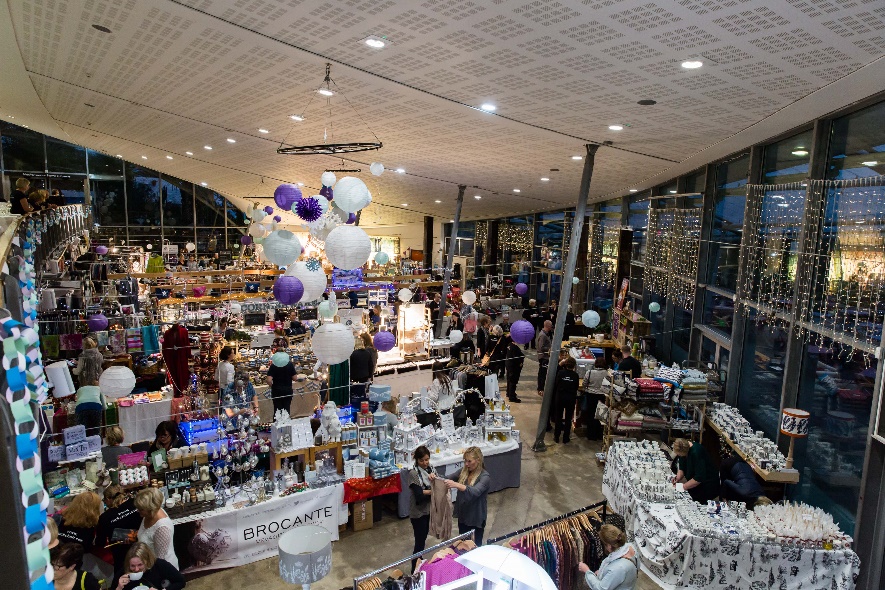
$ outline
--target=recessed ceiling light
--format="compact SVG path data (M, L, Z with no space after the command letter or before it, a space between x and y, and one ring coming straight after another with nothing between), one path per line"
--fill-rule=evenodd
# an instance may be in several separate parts
M106 33L111 33L112 31L108 28L104 26L96 24L92 24L91 26L95 29L101 32Z
M227 142L232 144L236 143L236 140L232 138L227 138L226 140Z
M397 167L396 172L401 174L405 173L405 170L402 168L398 168Z
M474 198L478 200L482 198L482 196L480 195L475 195ZM518 190L515 192L519 192Z
M681 63L681 67L688 69L697 69L703 67L703 62L699 60L688 60Z
M299 186L304 186L304 183L300 182L296 182L296 185Z
M295 121L303 121L304 119L304 117L300 115L290 115L290 119L294 120Z
M122 158L122 155L118 154L116 155L115 156L115 157L120 158Z
M189 151L185 151L186 155L191 156L195 155L192 153L194 152Z
M259 128L258 131L261 133L265 134L269 133L269 130L263 128Z
M539 179L543 182L546 182L550 180L548 177L542 177Z
M373 36L369 36L363 40L366 45L370 47L375 49L379 49L385 47L386 43L384 39L379 37Z
M635 193L638 192L638 189L629 189L630 194L631 193Z
M14 116L10 115L9 114L8 118L12 119L16 118Z
M330 97L334 95L335 93L329 89L327 88L321 88L317 90L318 93L324 96Z
M581 160L584 158L581 156L572 156L571 159L574 160Z
M142 159L147 160L147 156L142 155L141 157Z
M454 222L454 219L450 219L450 222Z
M170 160L173 160L173 156L169 155L166 155L166 158Z
M669 193L672 194L677 194L677 190L669 190Z
M520 193L521 191L521 190L516 188L512 190L514 191L512 192L516 193Z
M204 145L204 149L208 150L212 150L213 149L212 146L206 145Z
M861 165L868 166L875 166L879 163L876 161L865 161L861 163L863 164Z
M207 182L201 182L200 184L205 187L208 186Z
M434 202L438 204L442 202L441 200L435 200Z
M496 105L489 103L485 103L480 106L481 110L489 112L494 112L496 109Z
M608 129L614 131L618 131L623 130L623 126L619 124L613 124L608 126Z
M30 127L27 125L22 125L22 127L27 129L28 128Z
M406 207L408 207L408 203L401 203L401 206Z
M792 151L792 155L803 157L801 156L807 156L809 152L805 149L800 147L795 150Z

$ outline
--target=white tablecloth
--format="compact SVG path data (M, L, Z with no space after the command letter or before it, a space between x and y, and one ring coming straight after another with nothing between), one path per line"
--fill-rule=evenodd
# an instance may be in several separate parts
M155 402L136 404L126 407L118 407L119 423L125 434L125 445L141 441L154 440L156 427L161 422L170 419L172 399L170 398Z

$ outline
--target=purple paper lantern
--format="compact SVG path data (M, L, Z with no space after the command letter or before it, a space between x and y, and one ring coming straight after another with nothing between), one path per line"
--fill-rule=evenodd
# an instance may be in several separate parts
M298 278L291 276L281 275L275 282L273 286L273 293L275 298L281 303L285 305L292 305L298 302L302 297L304 293L304 288L303 284Z
M318 200L312 197L304 197L295 202L295 212L298 217L309 223L316 221L323 215L323 208Z
M265 213L269 215L273 213L274 210L273 207L272 207L268 205L263 210Z
M241 236L240 241L242 245L246 246L252 243L252 237L249 235L248 235Z
M290 184L280 184L274 192L274 199L277 206L285 211L289 211L295 202L302 198L302 192L296 185Z
M346 224L352 224L356 222L357 217L355 213L350 213L346 222Z
M517 294L521 296L526 294L528 290L528 286L524 283L520 282L515 285L514 290Z
M516 343L522 345L529 343L534 338L535 332L534 328L531 323L525 320L518 320L511 325L510 332L511 339Z
M100 245L95 248L95 252L100 255L104 255L108 253L108 249L105 245Z
M396 339L392 332L386 331L380 331L374 335L373 341L374 347L380 352L386 352L392 349L396 343Z
M333 199L333 190L332 188L327 186L323 186L320 191L319 193L320 195L325 197L328 201L332 201Z
M109 325L109 321L107 317L100 313L90 316L87 320L87 324L90 331L94 332L103 331L107 329Z

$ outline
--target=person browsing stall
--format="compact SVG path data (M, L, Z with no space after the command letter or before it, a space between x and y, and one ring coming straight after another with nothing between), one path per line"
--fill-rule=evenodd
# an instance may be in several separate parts
M54 589L59 590L100 590L101 586L98 580L90 573L82 570L84 551L83 546L77 543L61 543L49 551L50 562L54 570Z
M125 437L123 429L117 425L113 425L106 428L106 441L107 445L101 449L102 459L108 468L118 468L118 460L120 456L132 453L132 449L127 446L122 446Z
M579 571L584 574L585 580L591 590L635 590L639 566L639 562L635 548L627 542L625 533L613 525L605 524L600 529L599 534L606 556L597 572L592 572L587 564L579 562L578 567Z
M641 376L642 372L642 366L641 362L632 356L632 347L625 345L620 348L623 358L618 365L618 370L622 372L629 372L631 377L635 379Z
M224 346L219 353L219 362L216 369L216 373L215 377L218 382L219 390L223 390L233 382L235 373L235 368L232 361L235 356L233 348L228 346Z
M456 397L454 387L447 371L444 366L436 365L433 370L432 375L433 380L428 391L430 398L437 402L438 411L448 411L455 405Z
M429 533L431 505L431 493L432 483L437 474L430 464L430 450L423 445L414 450L413 456L415 465L409 472L409 489L411 490L409 515L414 535L413 554L423 551L426 545L426 540ZM413 572L417 560L412 560L412 567Z
M682 483L685 491L697 502L705 503L719 496L719 476L706 449L700 444L680 438L673 442L672 448L677 457L678 470L673 479L673 484Z
M167 452L173 448L179 448L184 445L184 442L179 434L177 425L174 421L169 420L159 423L155 430L155 438L149 447L147 455L149 457L154 452L161 449Z
M142 519L135 506L134 499L120 485L112 484L104 490L104 501L106 509L99 518L95 545L100 548L108 548L113 559L114 573L114 581L118 580L124 571L125 556L134 539ZM120 539L121 534L128 534L127 539Z
M524 362L524 354L520 346L511 339L506 350L505 366L506 372L506 392L508 400L513 403L521 403L522 400L517 396L516 390L521 374Z
M139 491L135 498L135 506L139 514L143 519L137 534L139 541L147 545L157 557L161 558L173 565L176 570L178 569L178 560L173 547L173 536L174 526L172 521L162 507L164 502L163 492L156 488L147 488Z
M91 551L96 537L96 528L98 524L102 505L100 497L94 492L88 491L75 496L71 502L62 514L61 524L58 528L58 536L60 543L76 543L82 546L86 552Z
M159 590L180 590L186 586L186 581L175 565L158 557L147 543L137 542L130 547L125 557L124 573L116 586L117 590L131 590L141 587Z
M543 321L543 328L538 334L536 338L537 354L537 360L539 365L537 387L538 385L538 395L543 395L544 393L547 372L550 360L550 353L552 346L553 324L550 320Z
M473 446L464 451L464 465L456 482L450 479L445 480L447 488L457 490L457 498L454 511L458 521L459 535L474 530L474 542L481 547L487 518L487 498L491 484L491 477L484 467L482 451L477 447Z
M271 393L274 410L274 416L278 410L291 411L291 404L293 396L293 382L297 376L297 372L288 353L284 352L277 352L273 354L267 374L267 382L271 389Z

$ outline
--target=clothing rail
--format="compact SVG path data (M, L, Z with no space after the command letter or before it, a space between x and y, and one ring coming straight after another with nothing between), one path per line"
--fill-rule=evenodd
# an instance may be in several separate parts
M591 510L602 508L602 517L604 522L607 511L607 499L603 501L557 516L547 520L524 528L486 541L486 545L500 542L512 537L524 534L524 533L544 527L551 524Z
M381 574L385 572L407 563L411 563L412 559L417 559L428 553L442 549L455 543L456 542L469 539L472 540L475 532L472 530L447 540L400 560L368 573L353 578L353 590L358 590L358 584L364 580Z

